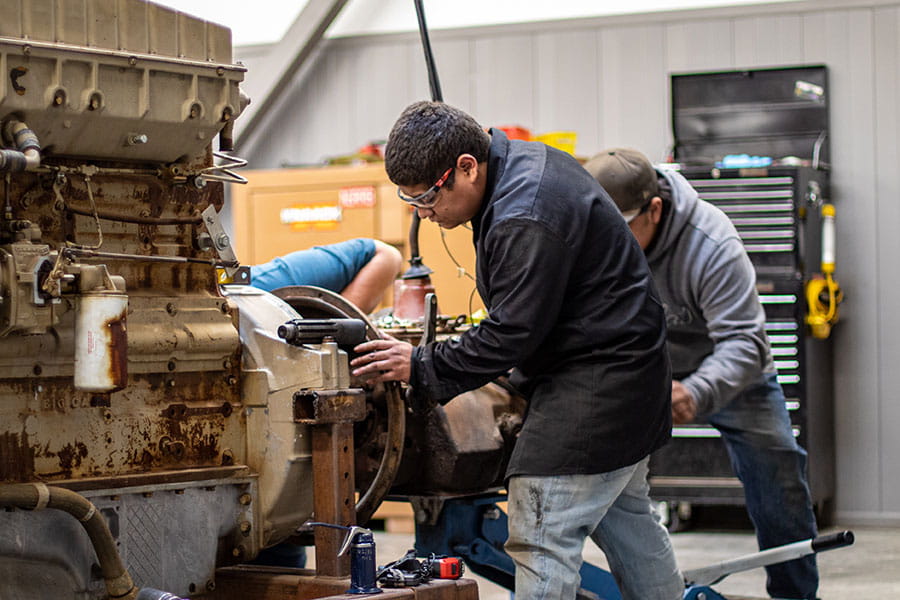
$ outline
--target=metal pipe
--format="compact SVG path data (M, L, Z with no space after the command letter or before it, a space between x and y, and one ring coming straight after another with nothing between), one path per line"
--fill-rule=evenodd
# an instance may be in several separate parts
M4 178L4 197L3 218L7 220L13 220L13 213L10 195L11 177L9 173L7 173Z
M161 226L164 225L199 225L203 222L201 216L179 217L146 217L113 213L101 211L97 211L96 216L102 220L132 223L136 224ZM66 204L66 210L72 213L84 216L94 216L94 212L89 209L81 208Z
M228 263L218 260L176 256L143 255L107 252L99 252L91 249L75 248L63 248L63 252L69 255L89 259L94 258L120 260L130 260L146 262L184 263L201 264L215 266L235 267L240 265L237 263Z

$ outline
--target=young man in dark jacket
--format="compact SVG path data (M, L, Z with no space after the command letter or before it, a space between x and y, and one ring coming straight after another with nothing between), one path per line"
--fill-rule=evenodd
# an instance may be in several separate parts
M362 343L352 364L355 374L409 382L416 393L444 403L515 368L512 379L529 398L528 411L508 468L510 533L506 548L516 564L516 595L523 599L576 597L584 538L589 534L605 552L625 599L672 600L683 597L683 585L666 532L651 509L646 478L648 455L669 440L671 375L665 345L664 314L643 255L608 196L571 156L538 143L510 140L498 129L487 133L467 114L442 103L422 102L408 106L392 129L386 149L386 169L401 198L418 209L419 215L449 229L471 221L477 260L478 289L490 316L457 338L416 348L394 339Z
M683 424L697 419L710 423L721 432L737 476L743 483L748 512L754 524L760 549L816 537L816 526L806 476L806 454L794 438L765 330L765 314L757 293L755 271L733 224L720 209L702 200L680 172L654 169L646 157L636 150L619 148L602 151L584 165L613 198L645 253L666 310L669 350L674 372L672 395L673 421ZM767 590L773 598L815 599L818 579L814 556L768 567Z

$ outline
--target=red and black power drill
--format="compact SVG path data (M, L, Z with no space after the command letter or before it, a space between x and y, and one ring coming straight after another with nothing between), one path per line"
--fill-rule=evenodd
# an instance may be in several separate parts
M429 558L420 559L415 557L415 551L411 549L401 558L378 569L376 576L377 581L384 587L410 587L425 583L433 579L459 579L465 570L462 559L458 557L436 556L432 554Z

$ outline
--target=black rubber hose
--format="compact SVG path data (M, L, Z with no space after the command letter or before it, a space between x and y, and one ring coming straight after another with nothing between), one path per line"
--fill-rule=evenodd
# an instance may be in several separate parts
M137 593L133 582L118 553L115 541L103 516L89 500L77 493L63 488L47 486L43 484L28 483L0 485L0 507L33 510L52 508L66 512L78 520L87 532L98 559L109 596L114 599L133 599Z
M413 211L409 233L410 253L411 259L420 258L419 249L419 242L418 240L420 224L420 219L417 211Z

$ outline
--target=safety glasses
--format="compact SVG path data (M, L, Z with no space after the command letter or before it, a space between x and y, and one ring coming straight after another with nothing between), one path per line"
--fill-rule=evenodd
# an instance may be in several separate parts
M435 204L439 190L446 182L453 170L453 166L445 171L438 181L427 190L421 194L414 196L406 196L398 187L397 194L400 199L414 207L419 208L430 208Z

